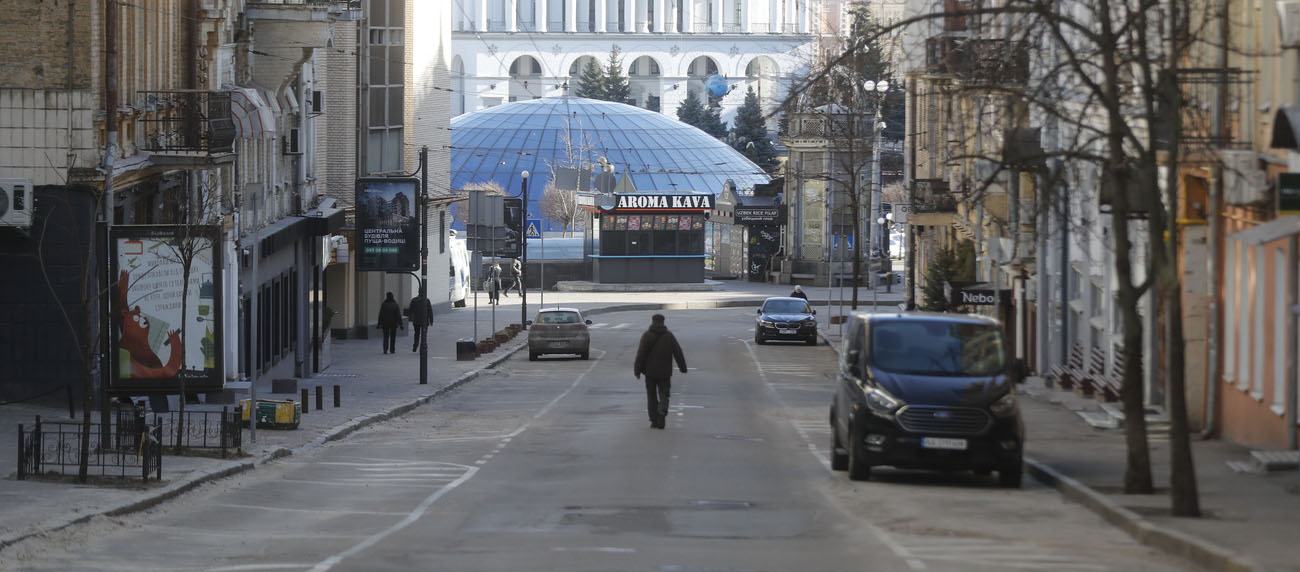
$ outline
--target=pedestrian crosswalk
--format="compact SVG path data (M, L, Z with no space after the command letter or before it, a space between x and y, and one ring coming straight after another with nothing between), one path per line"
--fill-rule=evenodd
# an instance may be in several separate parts
M596 322L587 327L590 329L625 329L633 326L633 323L629 322L614 323Z
M454 463L430 461L400 461L364 458L359 457L354 460L325 461L316 464L332 469L324 474L315 476L311 481L315 484L364 485L381 485L406 487L439 488L463 477L472 467Z

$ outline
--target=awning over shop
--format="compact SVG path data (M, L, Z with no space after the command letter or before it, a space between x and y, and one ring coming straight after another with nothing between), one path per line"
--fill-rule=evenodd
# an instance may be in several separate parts
M308 231L311 236L327 236L345 225L345 213L343 209L335 207L337 203L335 199L324 199L317 208L308 211L306 218L308 222Z
M231 113L236 130L236 137L243 139L274 139L276 128L276 111L278 107L267 100L257 88L235 86L229 88L231 95Z

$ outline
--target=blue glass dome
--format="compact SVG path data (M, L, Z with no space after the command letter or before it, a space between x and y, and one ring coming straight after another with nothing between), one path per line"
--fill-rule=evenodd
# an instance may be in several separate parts
M551 167L578 163L595 164L601 156L614 164L617 177L629 172L638 191L692 191L720 193L728 179L740 190L771 180L761 168L728 145L694 127L661 114L625 104L566 96L515 102L459 116L452 119L451 188L461 189L472 183L496 181L511 194L519 194L522 171L530 171L529 188L532 213L551 178ZM568 148L576 155L570 160Z

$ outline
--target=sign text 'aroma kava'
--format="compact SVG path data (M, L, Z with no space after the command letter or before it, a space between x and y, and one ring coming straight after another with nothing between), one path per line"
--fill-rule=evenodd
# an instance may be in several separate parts
M714 196L707 194L675 195L618 195L617 209L712 209Z

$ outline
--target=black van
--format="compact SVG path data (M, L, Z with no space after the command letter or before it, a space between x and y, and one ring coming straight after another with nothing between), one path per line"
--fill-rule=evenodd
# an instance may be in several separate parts
M1024 375L1005 355L1001 326L996 320L970 315L915 313L894 314L855 314L849 318L840 355L839 379L830 412L832 439L831 459L834 470L847 470L852 480L868 480L872 466L946 470L971 470L984 475L996 470L1002 487L1021 486L1024 429L1013 385Z

